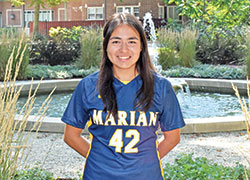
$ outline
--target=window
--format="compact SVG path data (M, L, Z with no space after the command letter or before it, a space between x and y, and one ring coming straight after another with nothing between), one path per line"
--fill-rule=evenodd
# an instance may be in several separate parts
M164 6L159 6L158 9L158 18L160 19L164 19Z
M127 6L121 7L123 6L119 6L116 8L116 12L118 13L127 12L131 14L132 14L138 18L139 18L139 7L137 6Z
M42 10L40 11L39 12L39 21L53 21L54 17L54 12L50 10ZM27 23L32 22L34 19L34 11L32 10L26 10L24 13L24 22L26 27Z
M176 8L178 7L176 6L168 6L167 9L167 18L170 18L174 20L181 21L182 20L182 16L179 16L179 13Z
M99 20L103 19L103 8L101 7L89 7L87 10L87 19L92 20Z

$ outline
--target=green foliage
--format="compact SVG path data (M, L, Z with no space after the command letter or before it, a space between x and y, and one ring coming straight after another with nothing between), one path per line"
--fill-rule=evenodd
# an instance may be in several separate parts
M160 72L163 73L161 74L167 77L185 77L204 78L209 78L228 79L245 79L246 75L246 72L245 67L231 67L224 65L217 65L217 66L206 64L197 64L192 68L183 67L179 66L175 66L165 71Z
M189 28L185 29L180 33L179 34L178 38L179 46L179 56L181 61L181 65L185 67L191 67L193 66L195 62L196 50L196 44L197 34L196 30L188 29Z
M206 64L196 64L194 67L190 68L178 66L174 66L166 70L161 72L163 76L172 77L186 77L207 78L230 79L245 79L246 75L246 68L244 67L232 67L224 65L217 65L217 66ZM33 76L34 79L41 79L42 76L45 79L54 79L79 78L84 77L92 73L97 71L99 69L93 67L89 69L78 69L77 67L68 65L64 66L59 66L61 65L56 66L36 65L29 65L28 70L28 77L30 80Z
M158 56L158 61L160 65L161 65L163 70L165 70L174 66L180 64L177 52L175 49L167 48L169 47L165 47L163 48L159 48L158 51L159 55Z
M191 21L195 23L204 22L208 24L214 29L219 28L223 26L229 28L230 28L243 25L243 24L250 25L250 13L249 15L250 9L250 1L248 0L219 0L215 1L205 0L187 0L189 1L183 0L164 0L164 1L167 5L173 3L173 2L178 6L178 10L180 13L180 15L184 15L188 17Z
M249 26L246 32L246 46L245 57L244 61L245 60L247 67L247 75L250 76L250 26Z
M17 174L11 179L14 180L55 180L54 176L53 178L53 173L46 171L37 167L29 169L24 169L17 172Z
M183 25L178 21L174 19L170 18L166 19L168 20L166 27L167 29L171 29L177 32L179 32L183 29Z
M62 66L60 65L53 66L41 65L35 64L37 65L30 65L28 68L28 78L30 79L32 78L37 79L41 79L43 76L43 79L58 79L77 78L84 77L98 70L98 69L93 67L89 69L83 70L85 69L78 69L77 67L69 65Z
M197 60L203 62L201 63L218 64L240 64L242 61L245 50L246 52L245 42L246 44L245 33L245 29L243 28L235 27L231 29L221 29L213 30L209 29L209 27L203 24L204 25L199 26L198 28L199 32L199 36L197 42L196 50L197 50L196 58ZM213 33L215 38L212 37Z
M159 63L162 67L165 70L173 66L177 65L181 65L187 67L191 67L195 64L196 47L197 31L193 30L187 28L182 30L182 32L174 31L171 29L162 28L158 30L158 40L160 47L158 50L159 54L159 58L158 59Z
M182 154L175 160L174 164L171 164L167 163L164 169L164 176L166 180L176 180L174 179L183 180L208 180L206 179L216 180L221 179L234 180L238 179L239 180L247 180L247 178L245 174L244 166L237 163L235 167L228 167L216 164L213 164L203 157L194 159L192 154ZM246 173L249 178L250 176L250 170L248 169Z
M20 114L17 113L17 107L18 101L22 87L18 88L15 84L17 76L21 67L21 66L26 49L22 48L24 41L24 33L21 39L17 39L18 43L17 48L13 47L12 53L8 59L5 72L4 73L4 78L1 83L0 94L0 105L1 109L0 118L0 156L0 180L10 180L15 174L20 161L24 158L24 150L29 146L27 145L29 138L30 132L33 131L37 132L45 115L45 111L46 111L51 100L50 98L51 94L48 97L43 103L40 108L36 113L36 118L34 118L34 123L28 129L27 124L28 118L33 108L33 105L35 100L35 96L40 84L34 89L34 92L32 92L32 84L31 84L28 95L27 100L24 104L21 109ZM13 65L15 71L13 73ZM27 134L23 133L27 130ZM13 41L9 42L5 42L8 44ZM23 116L17 116L22 114ZM16 121L17 117L18 117L18 121Z
M88 31L80 26L73 26L72 29L69 29L60 27L54 28L50 28L49 32L49 36L56 40L56 42L60 42L64 40L72 42L79 42L81 34L82 33L86 33L84 32Z
M8 28L0 28L0 36L4 35L4 37L7 33L8 35L8 36L12 37L10 36L16 36L18 34L18 30L15 28L10 28L12 27Z
M82 68L87 69L93 67L98 67L100 63L101 57L101 46L102 42L101 29L89 29L86 33L82 33L81 38L81 55L78 60L77 59L76 65L78 68Z
M177 45L177 33L175 32L171 29L162 28L158 30L158 40L160 47L158 50L159 57L158 59L159 63L162 67L164 70L173 66L176 65L180 64L178 54L176 50L177 48L176 43Z
M18 61L19 63L22 57L22 61L18 74L17 79L26 79L26 75L27 67L29 63L29 51L27 47L28 42L29 40L27 36L25 36L24 32L22 33L15 31L17 30L12 29L6 30L8 29L5 29L0 32L0 80L3 80L4 78L6 67L8 61L13 51L12 73L11 71L12 76L14 75ZM18 53L23 51L23 54Z
M53 29L49 32L52 37L49 40L47 37L43 36L37 36L32 40L31 45L30 55L31 63L34 64L42 64L57 65L61 65L70 64L77 59L80 53L79 31L77 27L72 28L72 30L58 27L59 28Z

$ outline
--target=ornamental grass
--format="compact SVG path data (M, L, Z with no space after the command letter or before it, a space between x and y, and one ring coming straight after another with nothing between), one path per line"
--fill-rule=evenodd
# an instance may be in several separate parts
M14 46L12 50L11 54L5 67L4 81L0 82L1 87L0 88L0 180L7 180L11 179L15 176L17 168L20 163L24 157L24 150L29 147L28 142L30 133L35 130L37 133L45 116L45 113L51 100L51 96L54 90L50 94L41 106L36 115L35 123L31 126L28 122L28 119L33 107L35 100L36 93L39 87L39 84L33 92L32 87L32 82L31 84L26 102L19 113L18 113L16 108L19 97L23 86L20 87L16 86L16 78L18 77L19 71L27 48L27 44L22 48L23 37L18 45L18 47ZM18 62L15 65L15 70L13 73L13 62Z
M250 140L250 91L248 77L247 78L247 87L248 103L249 101L248 106L244 97L241 98L240 94L237 87L232 83L232 86L235 92L235 94L237 97L241 106L241 109L243 113L245 120L246 127L248 135L248 140Z

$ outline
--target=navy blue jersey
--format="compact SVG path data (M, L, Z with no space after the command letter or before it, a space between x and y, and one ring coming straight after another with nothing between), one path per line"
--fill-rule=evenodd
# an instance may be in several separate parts
M116 95L118 107L118 118L116 121L112 115L107 118L107 114L103 112L103 103L98 93L97 81L99 72L96 72L82 79L76 88L74 92L63 116L62 121L72 126L84 129L87 122L91 140L90 148L86 158L84 171L83 180L144 180L160 180L164 179L161 164L157 147L157 131L160 126L162 131L168 131L182 127L185 125L181 111L175 94L169 81L157 74L154 75L154 94L152 104L147 112L142 112L134 110L134 102L137 92L141 86L142 81L139 75L127 84L123 83L114 77L113 85Z

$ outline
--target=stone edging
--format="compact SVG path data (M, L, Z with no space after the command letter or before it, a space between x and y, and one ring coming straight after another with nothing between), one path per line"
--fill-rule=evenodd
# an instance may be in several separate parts
M243 116L231 116L227 117L204 118L192 119L184 119L187 125L182 129L182 133L203 133L210 132L231 131L242 130L246 129L245 121ZM210 79L188 78L181 78L186 81L189 86L190 90L195 90L204 91L205 89L210 92L229 93L234 93L231 83L233 82L238 88L241 93L246 93L247 89L247 82L244 80L226 80ZM70 91L74 90L74 89L81 79L68 79L64 80L43 80L40 85L39 89L39 93L47 93L51 91L55 87L57 87L56 91ZM45 132L60 132L60 133L64 131L64 125L59 118L45 117L42 126L40 127L40 131ZM23 85L22 94L26 95L25 92L28 92L30 85L30 81L18 81L15 85L19 86ZM29 122L27 128L30 128L34 122L35 116L29 116ZM33 86L33 90L38 85L39 81L34 81ZM88 133L85 129L83 133Z

